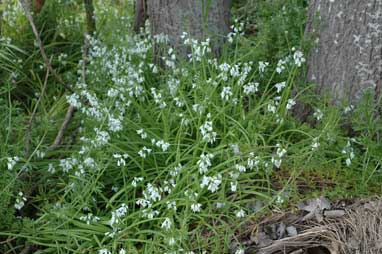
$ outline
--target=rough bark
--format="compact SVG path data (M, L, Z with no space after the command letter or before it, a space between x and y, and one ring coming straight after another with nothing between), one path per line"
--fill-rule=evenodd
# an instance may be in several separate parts
M92 35L96 32L96 23L94 11L94 7L93 0L84 0L85 11L86 13L87 25L86 23L87 34Z
M146 0L136 0L135 3L135 8L134 27L134 31L137 33L139 33L140 29L145 26L144 25L147 18L147 9Z
M178 49L180 53L185 53L184 48L182 51L182 40L180 37L183 32L187 32L192 37L200 40L208 38L211 38L212 47L216 50L221 46L221 42L225 35L229 34L230 24L230 12L231 0L151 0L147 2L148 15L151 25L152 34L155 35L163 33L167 35L171 46Z
M368 90L375 92L376 99L379 95L382 84L382 0L311 0L310 3L306 33L315 33L319 36L315 42L315 46L310 55L308 62L308 79L318 85L318 93L324 93L329 92L333 98L333 102L337 103L342 100L347 100L353 103L358 99Z

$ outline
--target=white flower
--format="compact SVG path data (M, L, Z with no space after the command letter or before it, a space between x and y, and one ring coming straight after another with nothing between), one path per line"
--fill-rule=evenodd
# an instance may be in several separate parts
M279 158L272 157L271 162L278 168L280 168L282 161L282 159L277 159Z
M176 97L174 98L175 104L176 106L181 108L182 107L185 105L184 102L182 102L180 98Z
M222 202L217 202L216 204L216 208L220 209L224 208L226 204Z
M102 249L98 251L98 254L113 254L107 249Z
M93 158L89 157L86 157L86 158L83 163L84 163L85 166L89 168L93 168L97 165L96 164Z
M276 153L279 158L282 158L287 152L288 151L284 148L282 148L280 144L275 145L277 146L277 148Z
M169 143L162 140L160 140L156 142L156 146L161 148L163 152L167 151L170 145Z
M192 107L193 111L198 113L201 114L204 112L204 107L202 105L198 104L193 104Z
M266 68L269 64L268 62L263 62L261 61L257 64L259 64L259 72L262 73L264 72Z
M299 67L301 67L302 63L304 63L306 61L304 57L303 58L303 53L301 51L298 50L294 53L293 57L295 64Z
M285 69L285 67L286 61L281 59L280 59L277 64L276 71L278 74L282 73Z
M258 156L257 155L254 159L250 158L248 158L247 162L247 166L249 169L253 169L253 168L258 166L260 162L260 160Z
M173 177L177 176L181 170L182 169L182 165L179 163L174 169L170 171L170 175Z
M161 196L160 193L161 193L160 189L156 187L150 183L148 183L146 187L146 190L143 191L143 196L144 196L146 200L158 201L161 200Z
M8 170L12 170L16 164L16 163L21 159L17 156L13 157L8 157L7 160L7 166Z
M108 122L109 129L110 131L115 132L121 131L123 129L122 124L120 120L112 117L109 117L109 124Z
M239 248L235 251L235 254L245 254L245 252L244 248L241 247Z
M245 217L246 214L244 210L242 209L238 210L235 214L235 215L237 218L241 218Z
M171 246L175 245L176 241L174 237L170 237L168 241L168 244Z
M175 211L177 210L176 201L168 201L166 202L167 208L167 209L171 209Z
M323 114L320 109L316 109L316 110L313 115L318 121L322 119L323 118Z
M139 129L138 131L137 129L137 134L141 136L142 139L146 139L147 138L147 134L143 129Z
M163 228L167 230L168 230L170 229L172 224L171 220L167 217L166 217L161 226L161 228Z
M15 202L14 207L18 210L20 210L23 206L24 208L25 203L27 199L24 196L23 192L19 192Z
M248 95L258 92L259 83L250 83L248 84L243 86L244 90L244 92L247 96Z
M213 131L212 121L207 121L199 128L203 137L203 141L205 141L211 143L211 144L215 142L217 134L217 133Z
M215 156L212 154L204 154L204 153L200 155L200 159L197 162L197 166L198 164L200 174L205 174L208 170L208 169L212 164L210 160Z
M126 159L128 158L128 154L122 154L124 155L118 154L113 154L113 157L117 159L117 166L125 166L126 164L125 158Z
M151 153L152 149L150 149L145 146L138 152L138 153L140 157L145 158Z
M217 174L219 175L211 177L207 176L203 176L200 186L203 188L207 186L207 189L211 191L212 192L216 192L218 189L222 181L222 177L221 174Z
M91 222L95 222L94 223L98 221L99 219L99 217L95 216L91 213L87 213L89 214L82 216L79 218L81 221L85 221L88 226Z
M348 166L350 166L352 162L352 159L355 157L354 150L351 146L351 145L350 141L347 141L347 143L345 147L341 152L343 154L347 155L347 157L345 161L345 164Z
M295 104L296 106L296 103L294 99L288 99L286 107L287 111L288 110L292 109Z
M48 172L53 174L54 172L55 174L55 168L52 163L49 163L48 168Z
M138 182L142 182L144 180L143 177L134 177L134 178L131 184L133 187L136 187Z
M280 93L286 86L286 82L283 82L275 84L276 90L277 88L277 93Z
M126 254L125 248L124 250L123 248L119 250L121 251L118 252L118 254Z
M191 205L191 210L195 213L200 212L202 205L200 203L196 203L195 205L195 203Z
M233 94L231 90L232 90L231 87L223 87L221 94L220 93L221 98L227 101L228 101Z
M348 105L350 106L345 107L344 112L346 114L354 110L354 106L352 105Z
M36 152L36 156L39 158L44 158L45 156L45 152L39 150Z
M68 158L64 159L61 159L60 161L60 165L64 173L68 172L71 169L78 164L78 160L75 158Z
M317 137L316 136L313 140L313 142L311 146L312 150L313 151L317 150L319 148L320 144L318 141L320 139Z
M238 191L237 190L237 185L238 185L237 181L233 182L230 182L231 187L231 191L234 192Z
M245 172L246 171L246 167L242 165L238 164L236 164L235 167L235 169L239 171L240 172Z

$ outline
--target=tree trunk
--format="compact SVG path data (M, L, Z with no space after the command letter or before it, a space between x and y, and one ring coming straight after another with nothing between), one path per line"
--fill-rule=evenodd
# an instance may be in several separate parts
M178 53L185 55L187 50L182 45L183 41L180 37L183 32L187 32L191 37L200 40L210 38L211 40L212 48L215 50L219 49L224 37L229 33L230 25L230 12L231 0L149 0L147 3L148 14L151 24L152 35L156 35L162 33L168 36L169 40L171 46L178 49Z
M375 92L376 98L379 98L382 81L382 0L311 0L310 3L306 33L317 33L318 37L309 57L308 64L308 79L318 85L318 93L323 94L327 92L331 94L334 104L342 100L346 100L352 103L361 97L368 90Z
M136 0L135 3L135 10L134 31L137 33L139 33L141 27L144 27L145 22L147 18L147 10L146 0Z
M96 23L94 11L94 7L93 0L84 0L85 12L86 12L87 24L86 23L87 34L92 35L96 32Z

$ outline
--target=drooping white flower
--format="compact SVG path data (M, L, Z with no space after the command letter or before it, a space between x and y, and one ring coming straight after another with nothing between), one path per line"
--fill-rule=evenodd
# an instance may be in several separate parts
M296 104L295 100L293 99L288 99L286 106L286 109L289 110L293 108L293 106L297 105Z
M223 87L222 91L220 95L223 100L228 101L231 97L233 95L231 87Z
M21 159L17 156L13 157L8 157L7 160L7 166L8 170L12 170L16 164L16 163Z
M141 136L142 139L146 139L147 137L147 133L143 130L145 129L138 129L137 132L137 134Z
M282 59L280 59L277 64L276 71L278 74L282 73L285 69L285 67L286 61Z
M19 192L17 196L16 201L14 205L14 207L18 210L20 210L23 206L24 208L25 203L27 200L24 196L23 192Z
M145 179L142 177L134 177L134 178L131 184L133 187L137 187L137 183L140 182L141 182Z
M202 205L199 203L195 203L191 205L191 210L195 213L200 212Z
M163 228L167 230L169 230L171 228L172 224L171 220L170 220L167 216L161 225L161 228Z
M143 158L145 158L151 153L152 149L147 148L145 145L138 153L139 156Z
M175 245L176 241L174 237L170 237L168 241L169 246L171 246Z
M318 121L322 119L323 118L323 114L320 109L316 109L313 115L317 120Z
M302 52L298 50L296 51L295 51L293 56L294 62L298 67L302 67L300 66L307 60L304 57Z
M111 253L108 249L104 248L105 249L100 249L98 252L98 254L111 254Z
M318 149L320 145L319 140L318 136L317 138L316 136L313 140L313 142L311 146L312 151L314 151Z
M260 73L264 73L266 68L269 64L268 62L259 61L258 65L259 63L259 71Z
M275 84L276 90L277 88L277 93L280 93L286 86L286 82L282 82Z
M197 166L198 164L200 174L205 174L208 170L208 168L212 165L211 160L215 156L212 154L204 154L204 153L200 155L200 159L197 162Z
M239 218L241 218L245 217L246 214L244 210L243 209L239 209L241 210L236 211L235 216Z
M247 95L253 94L257 92L258 92L259 83L257 83L253 82L255 83L250 83L246 85L243 86L244 90L244 93Z
M207 121L199 128L201 132L203 140L204 141L211 143L214 143L216 139L217 133L213 131L212 121Z

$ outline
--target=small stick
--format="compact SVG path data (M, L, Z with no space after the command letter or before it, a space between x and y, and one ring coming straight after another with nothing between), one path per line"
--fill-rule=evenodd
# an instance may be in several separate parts
M70 105L68 109L63 123L56 137L54 142L49 149L54 150L58 149L62 142L63 137L64 133L73 117L76 110L75 106ZM82 77L84 84L86 81L86 67L88 63L88 58L87 60L88 54L89 43L86 33L85 35L85 41L83 51L83 60Z
M30 24L34 34L41 54L46 65L50 72L60 84L62 84L68 91L73 92L74 92L71 86L65 83L62 79L56 72L53 68L47 56L42 42L36 27L32 16L30 11L30 7L28 1L26 0L20 0L20 2L25 12L27 18Z
M53 144L50 147L51 150L56 150L61 145L65 130L66 130L70 122L73 117L73 115L76 110L76 108L72 105L70 105L65 116L63 124L62 124L58 133Z

